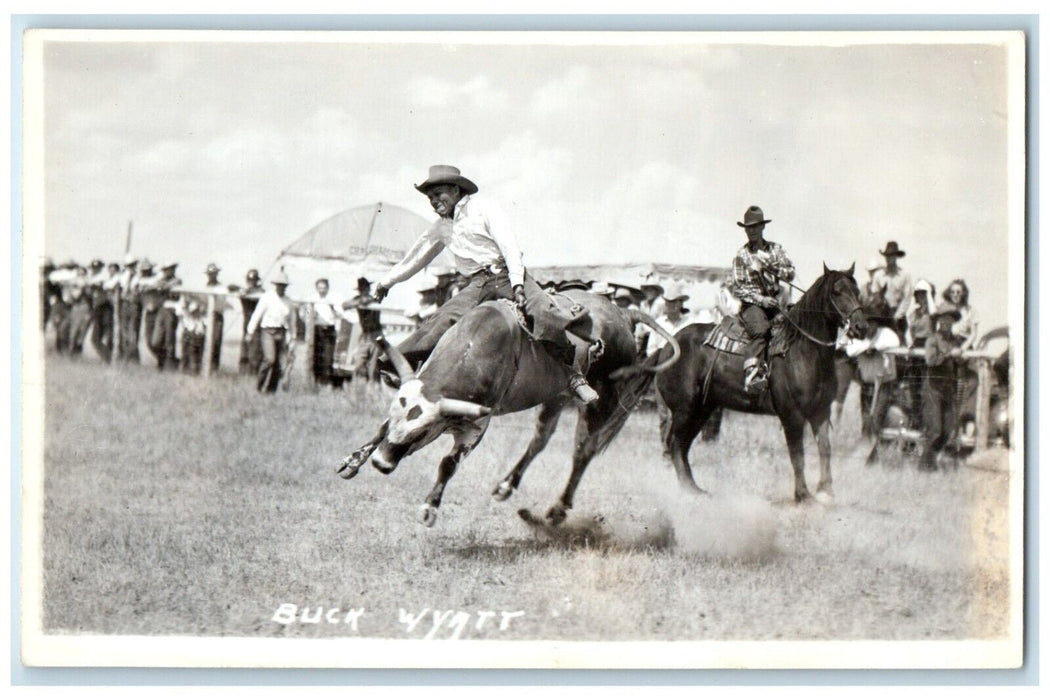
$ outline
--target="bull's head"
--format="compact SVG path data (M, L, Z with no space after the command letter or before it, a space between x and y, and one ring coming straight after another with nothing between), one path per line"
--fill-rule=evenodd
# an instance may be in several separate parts
M386 435L372 458L373 466L385 473L392 472L403 457L435 440L448 428L453 420L476 419L489 415L491 410L479 404L462 400L428 396L423 382L417 377L406 359L397 348L381 340L383 346L400 377L400 385L397 395L391 403L388 413L388 427Z

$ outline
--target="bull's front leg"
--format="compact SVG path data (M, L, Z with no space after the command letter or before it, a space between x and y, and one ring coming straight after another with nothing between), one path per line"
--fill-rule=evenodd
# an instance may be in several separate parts
M452 451L441 460L438 470L438 478L421 507L419 513L419 520L428 527L432 527L435 523L445 488L455 473L461 460L465 457L475 448L487 428L490 419L485 418L478 424L468 423L464 426L455 428L453 432L455 442Z
M537 455L546 447L555 431L565 401L559 398L543 405L538 417L534 435L525 453L509 473L497 485L493 492L494 499L498 501L506 501L518 487L527 468Z
M365 463L385 437L389 427L389 421L385 421L380 427L376 435L368 442L363 445L346 457L344 459L337 472L343 479L350 479L356 476L361 466Z

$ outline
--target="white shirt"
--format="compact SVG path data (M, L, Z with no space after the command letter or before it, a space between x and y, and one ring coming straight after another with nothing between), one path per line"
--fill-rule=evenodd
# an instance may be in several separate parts
M273 328L284 328L291 332L291 317L292 311L287 298L278 296L272 288L266 292L260 299L250 319L247 330L247 334L252 334L260 327L264 329Z
M684 314L675 322L671 321L665 313L655 319L659 325L673 335L686 326L696 322L688 314ZM645 354L650 355L666 345L667 341L660 335L654 331L649 336Z
M506 268L512 286L524 283L524 266L521 252L506 216L500 208L492 202L476 195L467 195L456 204L453 219L439 218L429 227L380 283L388 288L411 277L422 269L446 248L452 253L459 273L468 277L486 268Z
M705 280L696 285L691 301L694 308L695 321L701 323L717 323L721 317L721 313L719 309L720 295L720 284Z
M324 298L315 293L310 300L314 310L316 325L328 327L337 325L342 317L341 308L341 301L329 293Z

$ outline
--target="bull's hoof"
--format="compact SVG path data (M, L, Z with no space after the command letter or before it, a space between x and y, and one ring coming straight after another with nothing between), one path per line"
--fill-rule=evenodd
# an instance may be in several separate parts
M501 502L506 501L513 493L514 489L509 481L503 481L498 484L492 493L494 500Z
M833 490L830 485L828 486L819 486L814 496L815 500L822 505L831 505L834 500Z
M553 526L557 526L564 522L567 514L564 505L558 504L551 507L546 514L546 519L549 524Z
M427 527L431 527L435 524L437 517L437 509L429 504L423 504L420 508L418 514L418 518L421 523Z
M364 463L368 456L367 452L362 448L347 456L343 461L337 472L343 479L350 479L356 476L362 464Z
M385 475L390 475L395 470L397 465L385 461L381 456L377 455L372 457L372 464L375 469Z

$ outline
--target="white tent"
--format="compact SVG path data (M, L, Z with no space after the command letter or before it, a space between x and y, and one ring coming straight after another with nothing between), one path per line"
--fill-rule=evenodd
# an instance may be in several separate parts
M268 272L267 278L278 269L283 269L290 279L288 297L298 300L309 298L314 292L315 281L321 277L328 277L332 296L345 299L355 296L358 277L364 277L374 283L402 258L412 244L431 222L402 207L382 202L352 208L332 216L311 228L282 250ZM425 275L418 276L393 288L383 305L409 312L418 308L418 290L425 281ZM430 269L451 266L451 260L444 252L430 265ZM384 322L398 323L405 320L388 311L384 316Z

